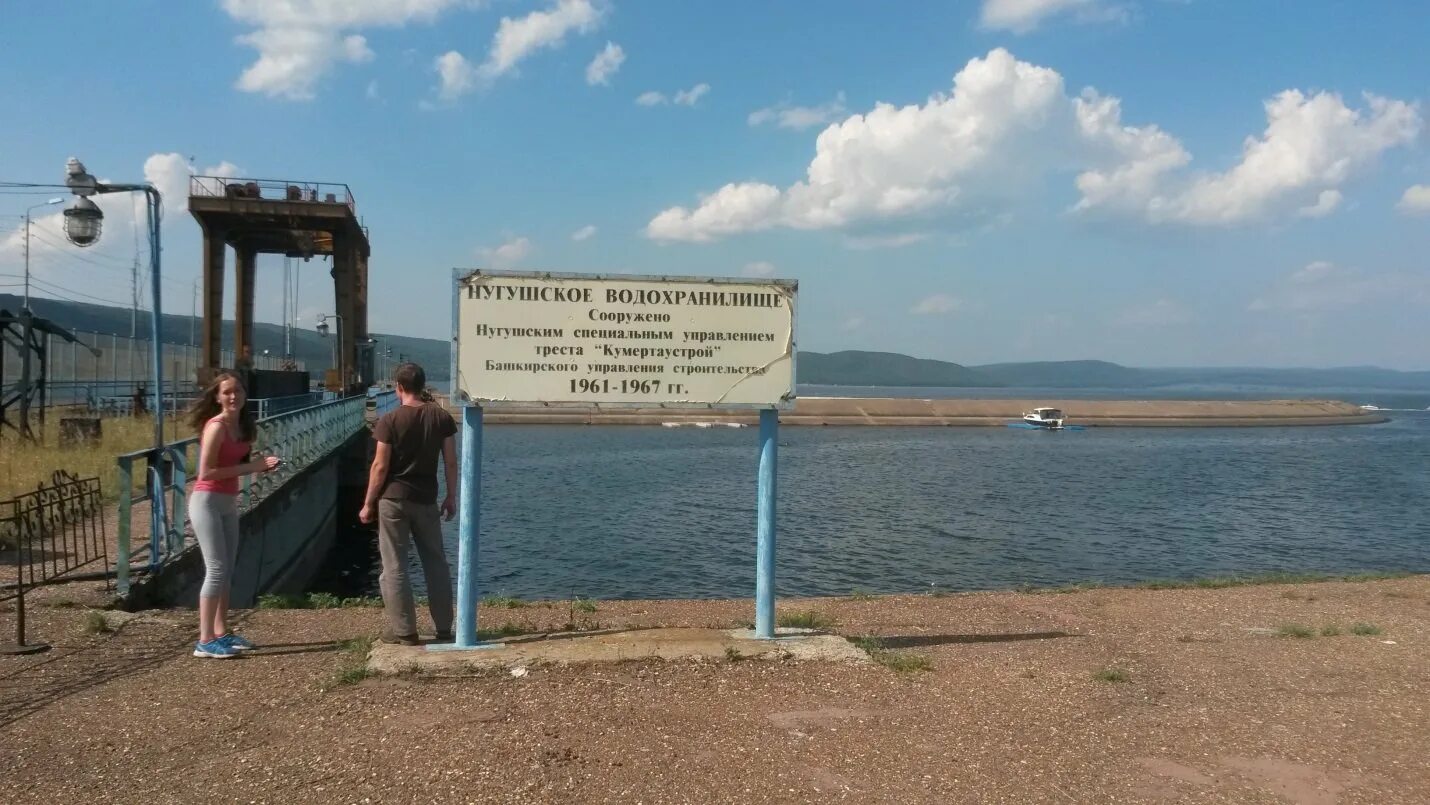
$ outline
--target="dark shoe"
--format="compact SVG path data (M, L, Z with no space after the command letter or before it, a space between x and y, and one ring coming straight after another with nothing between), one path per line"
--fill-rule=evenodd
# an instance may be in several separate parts
M420 640L417 634L397 636L387 632L383 632L380 636L380 642L387 644L398 644L406 646L415 646L420 645Z
M454 634L450 631L438 631L435 635L435 641L440 643L453 642L454 640Z

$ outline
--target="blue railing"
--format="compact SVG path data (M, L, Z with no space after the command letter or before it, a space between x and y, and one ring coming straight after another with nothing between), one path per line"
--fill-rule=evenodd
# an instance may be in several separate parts
M151 572L180 553L185 546L185 524L188 482L197 466L198 438L193 437L166 444L161 450L162 461L155 462L153 449L132 452L117 457L119 477L118 536L116 583L119 595L127 595L132 561L147 554L147 569ZM387 392L372 396L344 398L262 418L258 422L254 454L279 455L284 461L275 472L245 477L240 507L249 509L301 471L331 454L367 423L370 409L377 409L379 415L395 405L395 393ZM150 541L144 549L132 550L131 523L133 504L150 501ZM136 469L145 483L137 494L134 487ZM169 478L163 478L163 466L169 469Z
M308 392L295 395L267 398L249 399L249 405L254 409L256 417L260 420L297 410L313 406L323 402L324 392Z

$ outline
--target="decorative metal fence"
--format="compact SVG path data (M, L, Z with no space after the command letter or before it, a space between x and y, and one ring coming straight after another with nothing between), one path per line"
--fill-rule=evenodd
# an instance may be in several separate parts
M13 553L13 574L5 574L0 589L0 601L16 599L16 646L27 650L25 630L25 589L73 577L78 570L94 563L99 563L99 574L108 579L107 542L104 525L101 486L98 477L82 479L58 469L48 483L41 484L36 490L0 503L0 551Z
M127 594L133 569L146 569L151 572L183 551L186 539L185 524L188 482L197 475L198 438L190 438L166 444L162 451L142 450L117 457L120 481L116 576L119 595ZM253 449L254 455L276 455L284 460L277 471L245 477L240 502L241 509L249 509L301 472L336 450L364 426L370 401L380 410L388 410L396 399L392 391L370 397L352 396L260 419ZM150 540L146 546L133 547L131 537L131 516L134 503L150 501ZM143 488L136 496L133 481L136 471L145 481Z

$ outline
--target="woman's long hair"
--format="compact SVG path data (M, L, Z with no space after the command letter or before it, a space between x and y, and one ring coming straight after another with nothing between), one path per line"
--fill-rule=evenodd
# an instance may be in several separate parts
M187 421L197 434L201 435L207 423L214 417L222 413L222 407L217 398L221 384L226 380L232 379L244 395L244 405L240 412L239 421L241 437L244 442L253 442L256 438L256 417L247 405L247 393L239 374L227 371L223 371L218 373L190 407L187 413Z

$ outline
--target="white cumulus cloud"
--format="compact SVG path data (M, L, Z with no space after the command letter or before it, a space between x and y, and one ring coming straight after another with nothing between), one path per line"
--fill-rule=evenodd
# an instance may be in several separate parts
M635 100L636 104L649 107L667 103L667 98L661 93L657 91L647 91L638 96Z
M1152 222L1175 221L1197 224L1235 224L1267 218L1284 212L1308 209L1308 214L1327 213L1341 202L1338 187L1370 167L1384 151L1413 142L1423 126L1417 107L1402 101L1366 95L1367 110L1350 109L1338 94L1323 92L1308 96L1297 90L1285 90L1265 103L1268 126L1261 136L1246 138L1240 162L1226 171L1183 177L1176 170L1191 159L1179 145L1158 130L1120 129L1115 106L1090 127L1105 133L1104 140L1124 150L1125 161L1111 170L1091 170L1077 177L1084 196L1080 209L1102 208L1137 214ZM1089 107L1105 103L1096 99L1083 105Z
M258 51L258 59L244 70L235 84L239 90L294 100L312 99L319 81L340 64L370 61L374 56L365 37L352 31L378 27L402 27L411 22L431 22L446 10L461 5L463 0L223 0L222 8L234 20L256 28L235 40Z
M1105 21L1125 22L1130 14L1123 4L1104 0L984 0L980 15L980 23L985 29L1005 30L1018 34L1027 33L1037 28L1043 21L1058 15L1071 14L1080 22Z
M1287 91L1267 102L1268 127L1260 138L1247 138L1240 163L1223 172L1188 172L1192 157L1177 139L1154 125L1124 125L1120 100L1089 89L1072 98L1056 70L1020 61L1001 48L969 61L954 77L951 91L902 108L885 102L826 127L819 134L804 179L785 188L758 181L733 182L702 196L693 208L675 206L656 214L646 226L647 237L664 240L707 241L732 234L773 228L838 229L860 224L926 219L937 215L993 215L1020 194L1073 168L1080 197L1074 212L1139 218L1154 223L1232 225L1288 214L1325 215L1341 202L1339 186L1373 165L1381 152L1413 141L1423 125L1417 108L1402 101L1366 96L1367 111L1351 110L1336 94Z
M817 106L798 106L785 103L759 109L748 115L747 122L751 127L772 123L783 129L801 130L829 123L844 116L847 112L844 93L840 91L834 100Z
M463 55L456 51L450 51L435 59L434 68L440 77L438 93L443 100L453 100L473 90L477 84L477 69Z
M600 25L604 12L588 0L558 0L549 10L535 11L518 18L505 17L500 21L487 57L480 70L484 77L495 78L515 68L520 62L540 49L560 47L568 34L574 31L583 34L589 33Z
M1405 190L1396 207L1401 213L1408 215L1425 215L1430 214L1430 185L1413 185Z
M586 225L575 231L571 236L572 240L580 242L588 239L595 235L597 231L597 227L593 225Z
M708 93L712 87L707 83L699 83L687 90L678 90L673 97L673 102L677 105L694 106L698 103L699 99Z
M477 251L479 257L488 261L493 268L501 269L508 268L524 260L532 252L533 248L531 241L525 237L511 237L495 248L482 248Z
M196 175L231 178L242 172L241 168L226 160L197 170L191 165L188 158L176 152L151 154L144 162L143 173L146 181L154 185L160 192L166 211L171 215L177 210L186 211L190 187L190 177ZM100 200L105 196L94 196L93 200Z
M1319 195L1315 203L1298 209L1297 214L1302 217L1313 218L1325 217L1338 208L1343 200L1343 194L1337 190L1324 190Z
M910 309L910 313L917 315L943 315L958 309L961 305L960 300L947 294L937 293L928 296L920 300Z
M589 85L608 85L610 79L620 68L626 57L624 51L620 46L608 41L604 49L596 55L586 68L586 80Z
M746 264L743 268L741 274L746 277L772 277L775 273L775 267L772 263L765 261L754 261Z

